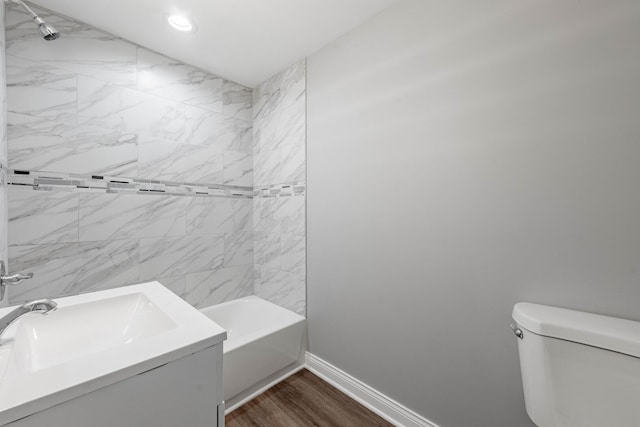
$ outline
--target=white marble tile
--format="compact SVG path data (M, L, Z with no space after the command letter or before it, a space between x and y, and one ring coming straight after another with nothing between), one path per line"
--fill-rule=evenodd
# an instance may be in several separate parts
M140 47L138 47L138 89L156 95L191 105L197 106L212 111L223 112L223 102L222 91L223 79L197 68Z
M255 187L306 180L306 61L300 61L258 86L254 91L254 117L253 130L254 162L253 179ZM264 212L257 215L263 222L267 220ZM272 230L280 230L282 224L274 224ZM270 204L271 208L275 208L275 204Z
M185 110L186 118L186 142L190 144L203 145L216 148L221 152L225 150L230 149L241 144L238 139L242 137L237 128L238 119L222 114L191 106L187 106Z
M289 109L279 112L269 121L256 121L254 128L254 166L255 184L260 185L265 185L295 181L300 181L305 179L306 154L305 123L304 113L298 114L298 111Z
M53 43L43 41L41 35L34 28L31 16L17 5L7 5L6 23L7 54L18 56L25 59L36 60L45 64L64 69L112 83L134 87L136 83L136 45L87 25L35 8L42 17L64 35Z
M258 86L254 91L254 119L258 119L270 115L276 110L280 108L287 108L305 103L306 81L306 62L302 60L289 67Z
M184 235L186 230L186 201L184 197L176 196L108 194L84 194L79 194L80 207L79 216L79 237L80 241L106 240Z
M225 114L231 116L249 121L252 121L252 112L253 94L251 89L230 81L225 80L223 84L223 110Z
M277 184L282 183L281 176L280 149L278 148L273 150L264 150L255 152L253 158L254 165L253 170L254 186L259 187L259 186Z
M12 94L9 118L10 160L12 168L89 175L102 175L251 186L253 165L252 90L154 53L88 26L44 11L42 15L64 34L56 43L43 43L27 15L11 4L7 21L8 48ZM14 295L14 302L44 296L55 297L156 279L184 298L190 288L193 300L205 304L253 293L252 201L247 199L227 199L51 192L42 192L47 198L34 201L15 199L16 207L15 229L29 228L26 233L19 232L11 250L12 264L23 271L35 270L37 277ZM31 220L36 224L32 227L20 225Z
M245 186L251 187L253 184L253 155L232 151L224 151L224 184L228 185Z
M134 176L137 170L137 159L138 153L136 136L118 131L91 126L75 126L68 128L57 123L17 114L9 114L9 147L8 152L11 168L22 170L35 170L90 175Z
M280 149L280 163L281 167L279 171L280 175L280 182L306 181L306 154L304 145L283 145Z
M300 236L306 236L305 207L305 198L300 196L293 196L291 197L287 197L279 198L279 203L276 204L273 213L275 219L278 224L280 233L289 234Z
M238 232L225 233L224 238L224 266L227 267L241 265L254 264L253 253L254 244L253 239L253 233L250 231L240 231Z
M220 233L244 230L247 231L252 229L252 199L209 198L199 198L189 198L187 205L187 234Z
M9 247L9 261L10 271L33 272L34 277L13 288L10 297L12 303L41 298L71 295L138 283L139 279L138 261L139 249L137 240L119 240L113 241L19 246Z
M149 179L174 181L179 182L218 184L223 184L224 158L223 154L213 147L185 144L177 144L166 141L155 141L139 143L138 177Z
M7 115L8 133L8 139L17 138L34 134L53 134L58 135L70 129L77 127L77 125L67 124L40 117L21 114L8 111Z
M257 232L267 232L283 234L290 234L300 236L305 236L306 229L305 222L305 198L301 196L292 196L290 197L254 199L255 208L254 219L254 227Z
M23 188L11 186L8 193L9 221L8 225L9 233L8 241L9 245L26 245L73 242L78 242L78 194L71 192L58 192L36 191L29 187Z
M281 269L296 275L300 278L304 278L306 274L306 238L302 236L285 234L280 237L280 255Z
M277 270L282 270L281 237L280 233L261 232L256 232L254 239L254 263L259 266Z
M305 280L298 277L297 275L282 271L259 268L259 277L255 281L255 285L254 290L256 295L278 305L293 311L301 315L305 315L306 307L306 295Z
M254 263L256 271L255 286L255 294L278 304L304 315L305 306L306 247L305 224L305 210L304 197L293 196L277 198L254 198Z
M0 165L7 166L7 127L6 114L2 113L0 116ZM6 60L5 55L0 55L0 81L5 82L5 85L0 85L0 111L7 112L6 86ZM5 32L0 30L0 52L5 52ZM0 22L4 22L5 8L0 9ZM4 303L8 300L5 297L5 301L0 302L0 304ZM0 250L2 250L2 245L0 242Z
M224 259L224 241L223 234L202 234L179 237L148 238L140 240L140 280L151 280L156 277L169 277L211 270L222 267Z
M30 116L38 117L64 124L75 124L77 120L77 75L72 72L53 67L45 67L40 63L26 60L7 54L7 95L9 111Z
M220 152L225 151L234 151L249 154L253 154L253 136L252 123L244 120L190 106L186 106L186 134L185 141L190 144L200 145L204 145L217 148Z
M279 109L269 116L261 119L254 120L254 146L256 151L269 151L274 150L284 145L295 145L304 146L306 139L306 114L304 108L289 108L285 109Z
M7 261L8 235L8 187L5 185L0 185L0 224L4 224L0 228L0 260Z
M279 227L274 216L274 212L279 201L279 198L263 198L257 197L253 199L253 226L256 233L280 233Z
M198 308L205 307L216 304L251 295L253 292L253 269L251 265L218 269L200 273L187 275L187 301Z
M236 132L237 137L234 141L234 143L228 147L229 149L246 153L253 154L253 123L244 120L236 119Z
M142 92L104 83L102 81L82 76L78 76L78 123L93 126L118 130L123 132L137 134L139 142L162 140L180 142L184 142L186 134L186 120L184 106L179 103L146 94Z
M173 292L180 297L186 300L186 276L181 276L166 278L162 278L154 279Z
M8 260L7 234L8 230L7 188L5 184L0 184L0 259L6 264ZM6 122L6 114L2 113L0 116L0 165L6 169L7 163L7 158L6 147L7 143ZM0 111L6 111L6 94L4 85L0 85ZM0 81L6 82L5 74L5 59L4 55L0 55ZM0 34L0 52L4 52L5 48L4 30ZM0 303L0 307L4 307L8 305L9 299L7 291L4 298ZM0 22L4 22L5 8L1 8L0 13Z
M8 262L8 200L7 192L8 188L4 185L0 185L0 224L2 224L0 227L0 260L4 261L6 266ZM3 301L0 301L0 306L8 303L8 299L6 296ZM1 17L1 11L0 13L0 19Z

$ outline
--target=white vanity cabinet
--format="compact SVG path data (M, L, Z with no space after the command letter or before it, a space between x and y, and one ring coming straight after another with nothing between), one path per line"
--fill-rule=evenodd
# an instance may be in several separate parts
M223 342L226 337L226 331L156 281L144 284L57 299L57 309L46 314L28 313L7 328L0 341L0 426L19 427L205 427L224 426L223 381ZM0 317L7 315L10 309L0 309Z
M124 380L43 410L11 423L6 427L182 427L224 427L224 411L222 381L222 343L209 348Z

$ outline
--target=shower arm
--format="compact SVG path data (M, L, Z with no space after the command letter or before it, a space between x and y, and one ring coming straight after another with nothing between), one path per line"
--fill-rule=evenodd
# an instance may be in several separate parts
M21 0L5 0L6 3L11 3L16 4L24 8L27 12L31 14L33 22L37 25L38 29L45 40L49 41L57 39L60 37L60 33L51 25L49 25L40 17L26 4Z
M21 0L4 0L6 1L4 2L17 4L21 6L26 10L32 15L33 19L40 19L38 15L25 3Z

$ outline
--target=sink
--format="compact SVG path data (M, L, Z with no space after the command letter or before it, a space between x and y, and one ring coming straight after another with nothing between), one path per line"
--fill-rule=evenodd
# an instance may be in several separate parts
M137 285L57 299L58 309L45 314L30 313L21 317L5 331L0 342L0 426L7 423L141 373L151 370L219 343L226 338L226 331L156 281ZM0 310L1 317L14 308Z
M12 358L16 373L24 374L33 372L85 357L89 355L148 338L175 328L178 325L142 293L138 292L81 304L68 306L46 314L32 313L22 318L16 328Z

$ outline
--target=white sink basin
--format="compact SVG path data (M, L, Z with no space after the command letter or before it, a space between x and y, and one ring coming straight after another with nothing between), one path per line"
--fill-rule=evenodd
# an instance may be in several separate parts
M31 313L23 316L6 330L0 341L0 426L4 424L170 362L221 342L226 336L226 331L156 281L144 284L57 299L58 309L47 314ZM14 309L0 309L0 317Z
M168 331L178 325L164 313L142 293L133 293L61 308L46 314L32 313L22 318L16 329L12 355L17 373L29 373L85 357L89 355L137 341Z

